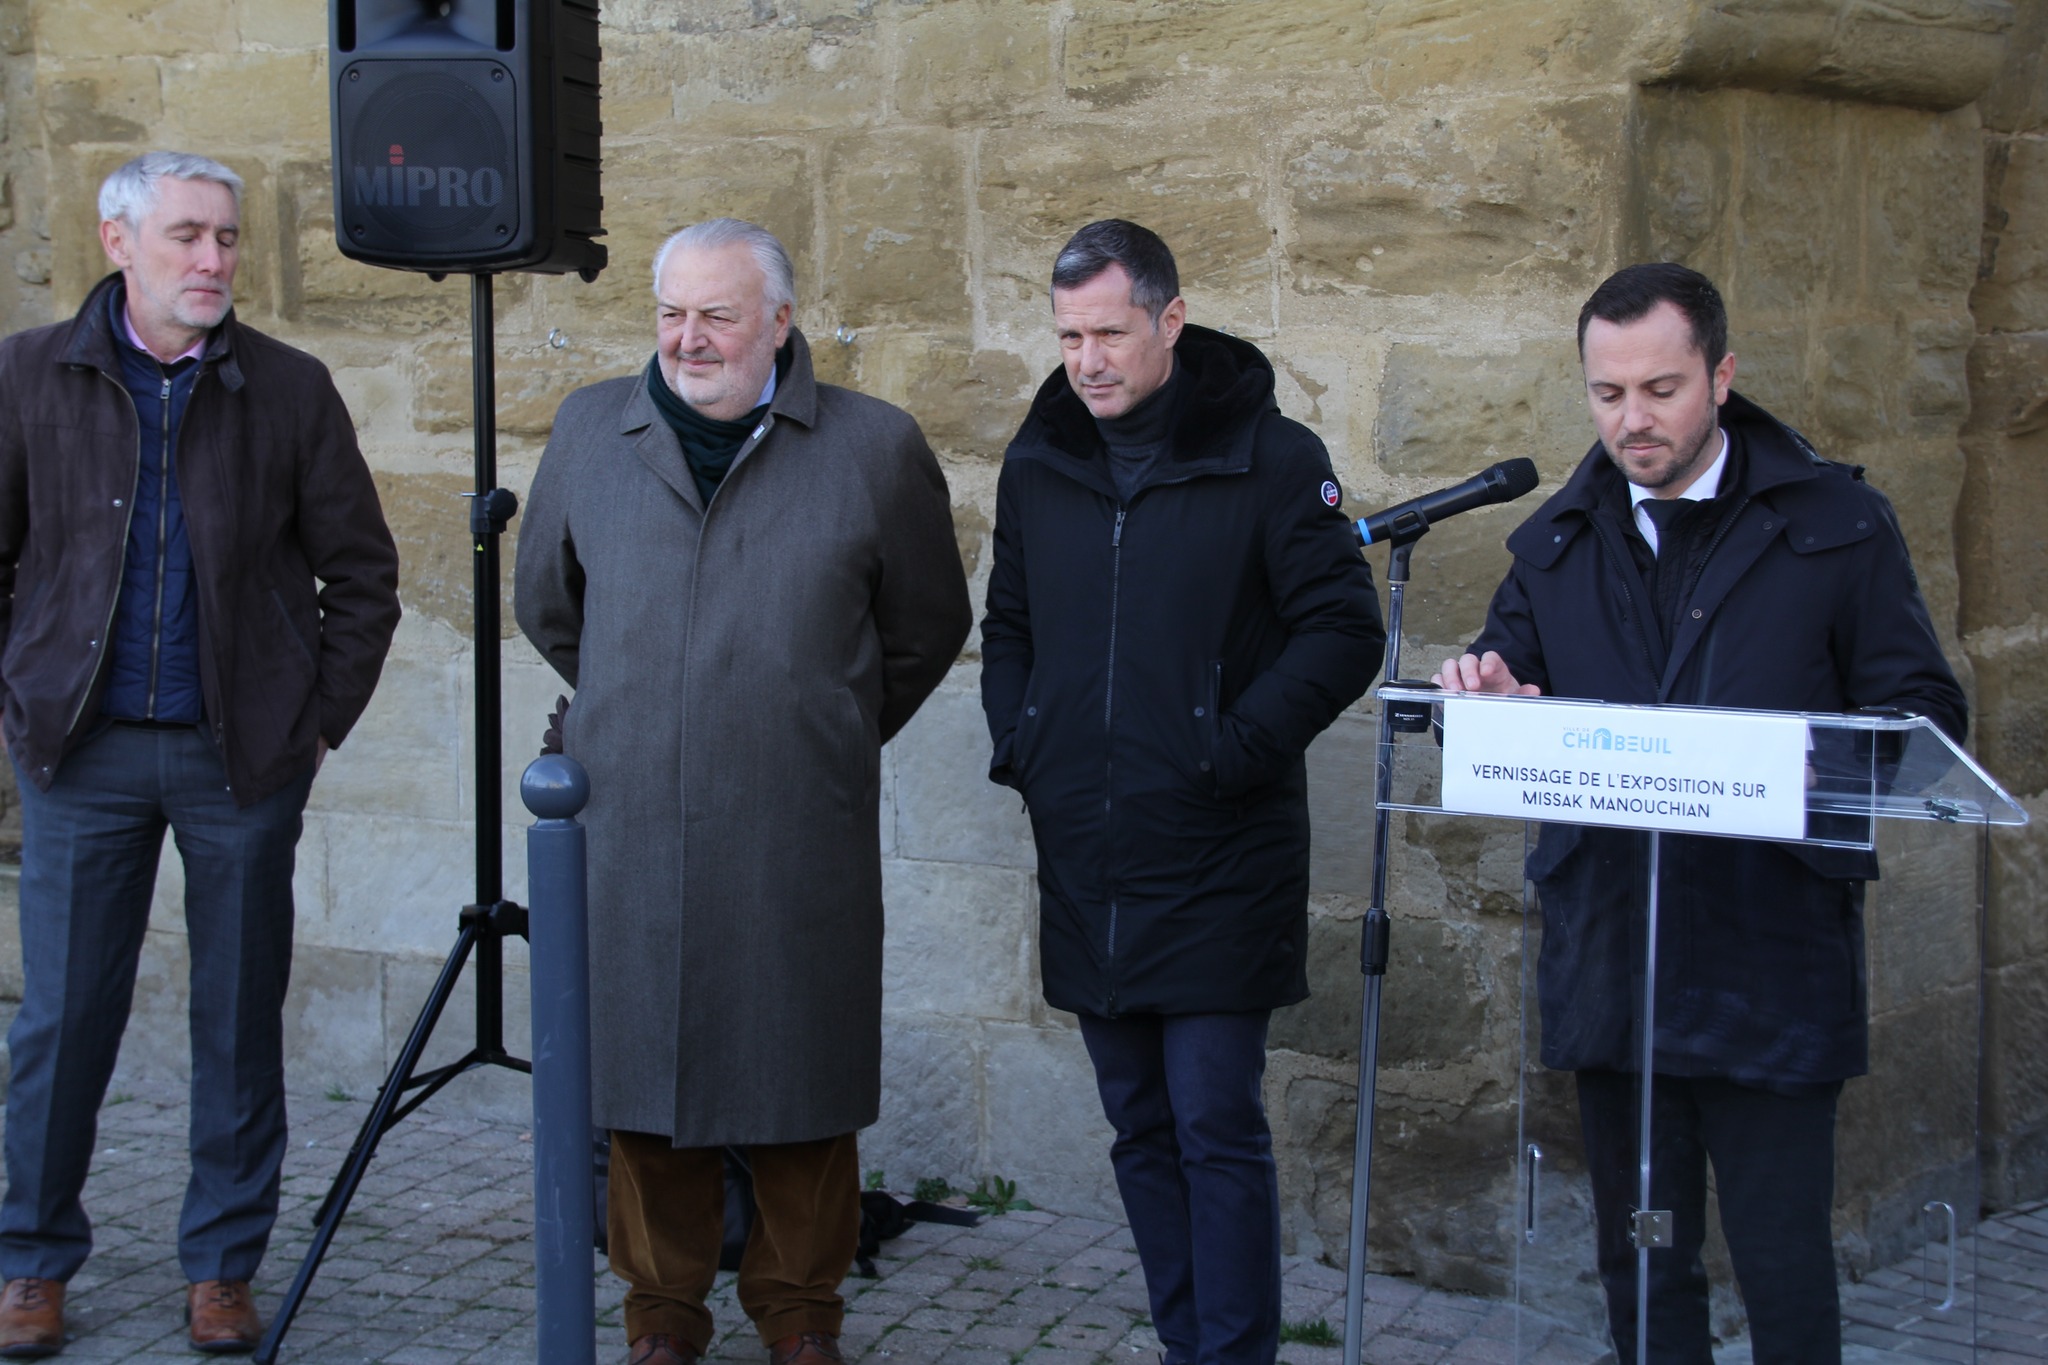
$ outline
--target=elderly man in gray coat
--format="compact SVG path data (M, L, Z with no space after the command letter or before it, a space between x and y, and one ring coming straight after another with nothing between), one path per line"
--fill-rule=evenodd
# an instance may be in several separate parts
M519 543L515 614L526 635L576 692L561 729L565 750L588 768L595 1121L614 1132L608 1220L612 1268L629 1284L624 1306L631 1365L689 1365L708 1347L723 1208L723 1146L746 1149L759 1209L738 1277L738 1295L776 1365L830 1365L844 1309L837 1288L855 1258L859 1219L856 1131L878 1117L883 915L878 831L879 747L903 727L955 660L972 620L943 474L913 418L884 402L816 381L804 335L792 326L793 270L783 246L763 227L721 218L676 233L655 258L658 347L645 371L580 389L563 403L532 486Z

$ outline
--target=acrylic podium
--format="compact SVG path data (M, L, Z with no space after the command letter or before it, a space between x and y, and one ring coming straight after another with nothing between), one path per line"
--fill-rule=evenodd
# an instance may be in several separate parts
M1464 695L1395 684L1379 689L1391 723L1381 729L1381 806L1421 825L1405 836L1427 847L1436 820L1502 820L1493 842L1520 836L1524 865L1516 1144L1511 1188L1503 1151L1493 1249L1514 1272L1518 1360L1552 1359L1571 1342L1609 1344L1608 1297L1624 1300L1622 1360L1668 1361L1640 1310L1651 1285L1683 1272L1702 1239L1716 1331L1740 1335L1744 1314L1710 1183L1704 1208L1673 1207L1655 1163L1703 1160L1672 1139L1689 1085L1730 1083L1824 1098L1828 1080L1847 1074L1836 1105L1832 1239L1836 1278L1846 1304L1857 1281L1881 1269L1891 1302L1921 1326L1929 1351L1893 1346L1898 1361L1970 1358L1979 1337L1970 1256L1978 1210L1984 905L1991 827L2026 824L2028 815L1977 763L1924 718L1897 714L1795 714ZM1595 1164L1626 1202L1601 1264L1580 1113L1582 1071L1611 1133ZM1626 1150L1614 1149L1615 1113L1627 1114Z

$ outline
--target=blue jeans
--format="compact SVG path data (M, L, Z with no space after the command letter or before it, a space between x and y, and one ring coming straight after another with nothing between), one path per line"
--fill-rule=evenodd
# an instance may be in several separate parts
M1275 1360L1282 1317L1277 1176L1261 1094L1268 1012L1188 1015L1080 1016L1081 1031L1095 1070L1105 1114L1117 1132L1110 1156L1146 1280L1153 1321L1170 1365L1267 1365Z
M173 831L186 875L185 913L190 953L191 1171L179 1227L179 1258L188 1281L252 1278L264 1254L276 1212L286 1132L282 1063L282 1008L289 975L293 921L292 873L312 772L250 808L237 808L216 749L196 728L156 730L115 724L87 741L64 760L49 791L39 791L19 769L24 838L20 913L25 999L7 1038L12 1060L4 1147L8 1186L0 1205L0 1276L69 1280L91 1253L91 1228L80 1199L96 1137L97 1119L129 1014L164 832Z

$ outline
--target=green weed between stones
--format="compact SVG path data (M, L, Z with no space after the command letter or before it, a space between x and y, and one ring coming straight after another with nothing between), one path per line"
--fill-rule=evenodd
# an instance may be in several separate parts
M992 1215L999 1215L1014 1211L1030 1211L1035 1208L1029 1201L1018 1197L1016 1183L997 1176L983 1177L975 1191L967 1195L967 1201L970 1206Z
M1340 1335L1330 1325L1326 1319L1321 1317L1311 1320L1283 1323L1280 1332L1280 1342L1285 1343L1295 1343L1320 1347L1341 1345Z

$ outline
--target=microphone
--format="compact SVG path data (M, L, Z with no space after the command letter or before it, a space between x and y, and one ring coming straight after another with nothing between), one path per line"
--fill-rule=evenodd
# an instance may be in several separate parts
M1425 494L1354 522L1354 529L1362 545L1411 542L1427 532L1434 523L1474 508L1512 501L1535 489L1539 481L1538 469L1528 457L1499 462L1460 484Z

